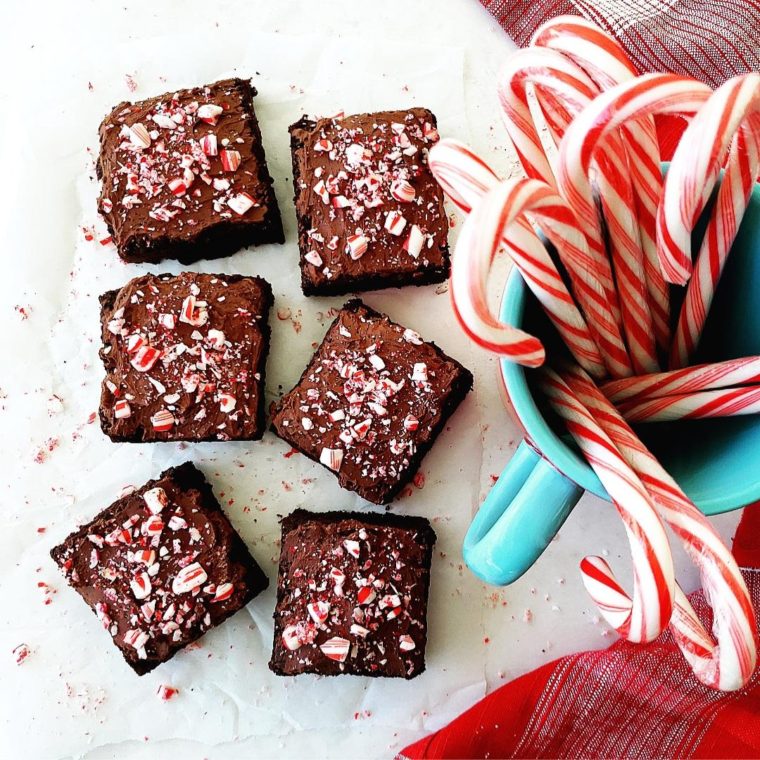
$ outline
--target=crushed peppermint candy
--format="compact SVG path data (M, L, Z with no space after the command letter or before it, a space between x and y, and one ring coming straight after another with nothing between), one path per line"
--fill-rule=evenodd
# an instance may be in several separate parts
M299 167L296 207L301 221L307 220L310 227L301 231L302 259L316 269L304 270L304 275L316 290L337 276L348 281L368 275L380 276L391 269L410 275L428 268L433 269L438 282L447 267L447 242L448 220L444 211L442 194L427 165L427 151L439 139L430 114L422 108L404 112L390 112L326 119L316 122L305 135L298 134L300 144L294 155ZM350 261L362 260L362 268L351 266Z
M111 227L119 230L116 243L120 246L136 229L143 235L162 230L160 223L170 222L181 231L227 222L234 215L245 215L267 189L267 173L257 157L258 136L249 115L251 108L245 85L232 82L177 92L115 109L106 121L100 162L103 170L103 190L99 207Z
M275 614L281 647L275 647L276 672L292 675L302 672L326 673L341 672L410 676L419 672L424 661L426 589L430 562L420 554L420 547L426 545L432 551L431 537L421 534L419 521L408 527L371 522L365 523L358 517L338 512L313 518L320 529L315 534L307 512L296 520L294 514L283 522L282 558L288 558L278 578L278 605Z

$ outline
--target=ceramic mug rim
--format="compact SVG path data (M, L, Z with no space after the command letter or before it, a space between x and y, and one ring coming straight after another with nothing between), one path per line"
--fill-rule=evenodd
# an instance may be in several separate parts
M557 470L581 488L609 502L609 496L593 470L581 456L564 442L549 425L538 408L527 382L525 368L506 359L501 359L499 363L499 374L505 390L506 400L513 410L524 433L525 438L535 450ZM513 268L509 274L503 291L500 309L500 321L515 326L521 326L529 291L517 269ZM722 496L699 501L698 506L706 515L714 515L745 507L758 501L760 494L755 483L753 492L753 485Z

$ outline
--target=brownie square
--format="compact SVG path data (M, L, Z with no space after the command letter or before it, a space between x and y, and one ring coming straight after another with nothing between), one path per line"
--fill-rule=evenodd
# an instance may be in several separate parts
M121 257L127 262L157 262L169 257L185 263L226 256L248 245L284 242L282 226L253 105L256 91L247 80L229 79L210 85L166 94L135 103L120 102L101 124L97 175L103 181L98 205Z
M449 417L472 387L472 374L433 344L424 342L417 333L392 322L389 318L367 307L360 300L352 300L340 311L296 386L274 405L272 425L277 434L295 448L334 472L341 486L376 504L388 503L411 481L422 460Z
M282 520L282 538L277 590L273 651L269 666L277 675L290 676L306 673L325 675L347 674L412 679L425 670L425 650L427 638L427 606L432 550L437 536L425 518L348 512L311 513L300 508Z
M226 517L202 473L189 462L167 470L136 491L122 497L50 552L53 559L62 569L68 582L94 611L128 664L139 675L144 675L235 613L269 585L266 577Z
M416 108L311 121L305 117L290 127L303 292L307 295L331 295L392 286L422 285L444 281L449 273L448 220L443 207L443 194L427 166L427 151L438 139L435 117L428 109Z
M270 335L268 316L272 302L271 288L265 280L255 277L185 272L178 275L145 275L101 296L102 359L106 373L101 389L100 416L102 429L112 440L134 442L167 441L256 440L263 436L265 367Z

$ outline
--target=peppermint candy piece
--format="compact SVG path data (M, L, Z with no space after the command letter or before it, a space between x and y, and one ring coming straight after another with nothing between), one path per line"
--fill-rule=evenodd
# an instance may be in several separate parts
M160 356L161 352L159 350L149 346L140 346L136 351L130 363L138 372L148 372L154 365ZM129 343L128 350L129 352Z
M384 225L385 229L393 235L397 236L401 235L406 224L406 218L397 211L391 211L387 213Z
M117 401L114 405L113 409L114 419L120 419L127 418L131 416L131 408L128 401L122 399Z
M291 651L295 651L301 647L303 643L300 638L297 626L293 625L288 625L283 631L281 637L284 647Z
M231 413L235 409L236 405L236 400L235 396L228 393L220 393L218 397L219 402L220 406L220 410L225 413Z
M306 261L314 266L318 267L322 265L323 261L320 255L316 251L312 250L303 255Z
M202 306L199 302L197 309L195 296L191 294L184 299L182 305L179 318L180 321L194 326L204 326L208 320L208 313L204 303Z
M341 663L346 661L350 647L350 642L346 639L339 637L332 637L319 646L327 658Z
M175 197L180 197L186 193L188 188L186 182L182 179L174 178L168 181L168 186L170 191Z
M338 568L332 567L330 571L330 577L336 587L342 587L345 582L346 578L345 574Z
M151 514L158 514L168 505L168 498L166 493L163 488L156 487L147 491L143 494L143 498Z
M339 471L343 458L343 450L339 449L333 449L324 447L321 451L320 456L320 463L321 463L334 471Z
M415 643L411 636L407 635L401 635L399 638L399 648L402 652L406 652L411 651L416 647Z
M224 171L229 172L235 172L241 163L241 155L238 151L226 149L220 152L220 157L222 165Z
M151 424L156 432L166 432L172 429L175 423L175 419L169 410L162 409L151 417Z
M317 625L322 625L326 620L330 611L330 603L323 601L318 601L316 602L307 604L307 612Z
M202 121L213 126L217 124L219 116L223 113L223 109L221 106L214 104L204 104L199 107L197 113L198 118Z
M355 636L358 636L362 638L366 638L370 632L368 629L358 624L354 623L350 627L350 633Z
M417 430L419 426L419 419L410 413L404 420L403 425L405 430L411 432Z
M364 235L357 234L351 235L347 238L347 250L352 260L357 260L366 253L368 246L368 239Z
M405 341L414 345L422 345L423 341L419 333L413 330L407 328L404 331L402 336Z
M175 594L182 594L187 593L203 585L207 581L208 577L206 572L199 563L195 562L181 569L174 578L172 584L172 592Z
M141 600L150 595L152 588L149 575L145 572L140 572L130 581L130 586L136 599Z
M144 631L136 629L131 629L125 632L123 639L124 644L132 647L137 650L142 650L149 639L149 635Z
M351 539L347 539L343 541L343 545L347 552L353 556L358 559L360 552L360 546L359 542Z
M136 146L142 148L148 148L151 144L151 138L147 129L142 123L136 123L128 127L130 141Z
M201 148L206 156L212 157L218 155L218 149L217 138L215 134L208 134L201 138L200 142Z
M133 561L142 563L150 567L154 563L156 558L156 554L155 550L151 549L144 549L136 552L132 555Z
M254 198L244 191L238 195L234 196L227 201L227 205L238 215L242 216L256 204Z
M404 250L411 256L416 259L418 258L422 250L425 238L420 228L416 225L412 225L410 232L403 246Z
M416 196L416 192L413 186L408 181L399 179L392 182L390 189L391 194L393 198L401 202L406 203L412 202Z
M360 605L369 605L375 600L376 596L376 592L372 586L363 586L358 589L357 596L357 600Z
M210 602L214 603L226 600L230 598L234 591L234 585L231 583L224 583L217 586L214 593L214 597Z
M415 363L413 367L413 371L411 377L412 381L417 382L424 383L428 381L428 376L427 367L426 363Z

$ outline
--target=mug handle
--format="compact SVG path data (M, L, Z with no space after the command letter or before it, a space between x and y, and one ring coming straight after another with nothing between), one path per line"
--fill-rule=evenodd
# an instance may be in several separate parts
M583 493L583 489L557 470L524 439L485 499L466 534L463 549L464 560L473 573L485 582L495 585L507 585L515 581L532 566L556 534Z

